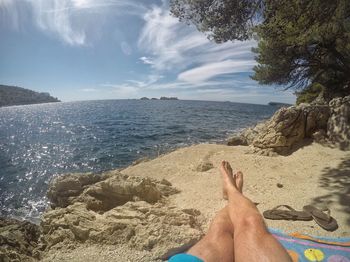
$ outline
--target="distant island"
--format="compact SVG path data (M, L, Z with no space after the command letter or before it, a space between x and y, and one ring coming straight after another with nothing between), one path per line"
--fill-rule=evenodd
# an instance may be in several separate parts
M27 89L15 86L1 85L0 86L0 107L7 106L22 105L35 104L55 102L61 102L57 98L53 97L48 93L44 92L37 92Z
M269 102L268 105L273 106L281 107L286 106L287 107L292 106L292 104L277 102Z
M176 97L160 97L159 101L160 100L180 100ZM143 97L139 99L142 100L159 100L156 98L151 98L151 99L147 97Z

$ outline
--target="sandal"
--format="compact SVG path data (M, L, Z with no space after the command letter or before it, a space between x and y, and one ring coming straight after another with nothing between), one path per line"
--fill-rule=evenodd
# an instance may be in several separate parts
M309 213L312 216L316 223L324 229L328 231L333 231L337 229L338 227L337 221L332 217L330 215L330 210L327 208L323 210L321 210L311 205L307 205L303 207L303 209L304 211Z
M273 208L274 209L264 211L263 214L264 218L275 220L296 220L309 221L313 219L312 215L308 212L302 211L297 211L291 207L287 205L280 205ZM284 207L288 209L289 210L282 210L279 208Z

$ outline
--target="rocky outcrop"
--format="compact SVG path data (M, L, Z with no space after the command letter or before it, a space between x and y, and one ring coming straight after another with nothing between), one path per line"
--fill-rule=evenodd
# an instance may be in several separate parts
M0 260L5 262L10 261L37 261L38 255L35 250L37 248L40 234L40 230L39 226L38 226L26 221L20 221L13 219L8 219L0 218Z
M57 177L53 182L49 188L47 195L50 200L51 206L52 208L59 207L65 207L72 203L73 200L83 192L88 186L100 181L107 177L90 173L80 174L82 173L76 173L74 174L67 174Z
M300 143L307 137L319 142L330 142L338 145L343 149L349 149L350 145L350 96L346 97L333 99L328 105L316 104L303 104L286 108L279 109L269 120L254 127L246 129L240 134L229 139L227 145L248 145L252 146L254 152L259 152L268 155L272 153L287 153L296 145Z
M345 97L333 99L330 103L331 112L331 116L328 121L327 131L327 135L330 141L337 145L342 149L350 150L350 96Z
M155 258L165 259L173 253L187 248L197 242L202 235L197 219L199 212L195 210L181 210L169 204L165 197L180 192L172 186L170 182L164 179L160 181L142 177L124 175L117 172L97 179L91 174L83 175L72 174L60 177L53 182L48 195L53 204L53 209L48 211L43 215L41 225L43 233L42 242L46 251L80 243L91 243L111 245L126 244L133 248L151 251Z

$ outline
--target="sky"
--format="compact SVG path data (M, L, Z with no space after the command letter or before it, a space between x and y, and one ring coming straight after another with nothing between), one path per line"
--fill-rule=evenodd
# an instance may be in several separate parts
M223 101L263 104L272 101L294 103L295 97L292 91L283 91L283 87L269 86L262 86L250 79L255 62L251 48L258 44L254 41L239 41L217 44L208 40L206 35L197 31L195 27L181 22L169 14L169 3L165 0L0 0L0 84L15 85L41 92L47 92L63 101L139 98L145 96L149 97L174 96L183 99Z

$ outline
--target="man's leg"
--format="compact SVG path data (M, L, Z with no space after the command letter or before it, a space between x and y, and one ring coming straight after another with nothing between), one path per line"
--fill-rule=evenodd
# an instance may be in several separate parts
M195 256L202 259L206 262L218 262L216 261L225 262L232 262L234 258L233 228L228 213L227 206L226 208L221 209L212 222L206 235L197 243L189 249L187 253Z
M227 194L229 202L228 205L228 213L234 228L234 257L236 262L245 261L276 261L280 262L287 261L292 261L287 252L284 248L268 231L261 215L252 201L242 195L243 175L240 171L233 175L232 170L228 162L224 161L221 164L220 170L223 178L224 194Z

